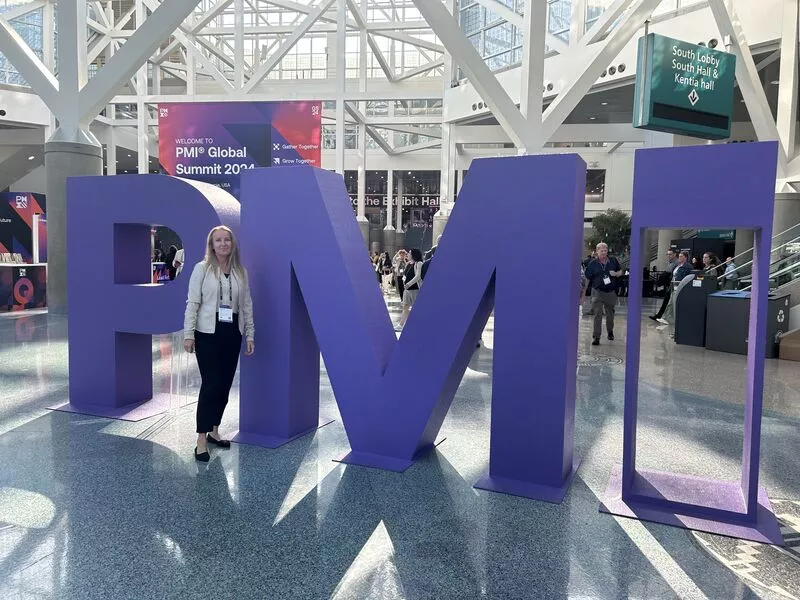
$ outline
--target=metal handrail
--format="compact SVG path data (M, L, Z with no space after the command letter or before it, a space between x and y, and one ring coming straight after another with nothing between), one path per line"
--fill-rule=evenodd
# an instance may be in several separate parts
M793 243L800 243L800 234L798 236L775 247L771 250L771 254L779 251L781 248ZM739 270L752 265L753 261L751 260L739 266L735 267L734 272L738 272ZM787 259L787 257L780 257L770 263L770 267L782 261ZM748 252L752 252L754 248L752 248L739 255L740 256ZM787 229L786 231L789 231L794 228ZM735 258L731 260L735 263ZM787 232L782 232L780 235ZM799 224L795 227L800 226ZM773 240L777 237L776 235Z
M770 245L775 242L776 239L785 234L795 229L799 230L798 231L798 237L800 237L800 223L796 223L798 224L792 226L785 230L772 236L771 243ZM741 257L748 253L752 253L754 248L748 248L748 249L740 253L733 257L733 262L736 262L736 259ZM790 244L792 242L790 241L780 245ZM752 264L751 260L748 264ZM774 252L774 250L771 251Z
M770 279L792 271L792 270L796 270L800 267L800 263L794 263L774 273L770 273ZM784 286L792 284L799 280L800 280L800 277L796 277L791 280L780 286L776 289L779 289ZM742 291L749 291L752 287L752 281L751 284L743 288L742 287Z

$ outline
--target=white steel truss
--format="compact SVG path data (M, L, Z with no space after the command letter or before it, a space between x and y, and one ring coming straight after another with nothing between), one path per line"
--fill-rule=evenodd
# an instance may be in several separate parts
M344 128L355 127L371 147L393 157L440 147L445 168L465 125L451 123L442 102L445 90L456 84L459 70L482 96L506 136L519 152L537 152L559 137L557 132L624 46L638 33L662 0L614 0L584 33L584 14L574 15L570 42L547 28L547 0L475 0L521 33L524 41L516 68L522 69L519 94L511 94L465 33L460 2L431 0L94 0L35 0L0 14L0 50L54 114L66 139L83 129L105 108L105 122L112 127L139 127L141 152L147 155L148 138L156 135L153 106L160 102L315 99L338 104L324 107L337 127L337 166L343 169ZM737 82L759 139L781 142L780 177L786 183L800 182L800 159L797 152L798 0L784 0L782 40L768 57L756 64L732 0L709 0L708 4L718 28L737 57ZM45 18L45 46L40 56L25 44L10 22L26 14L43 8L52 19ZM778 119L772 114L758 71L781 58ZM543 86L544 63L556 52L568 83L553 97ZM59 69L55 63L52 16L57 3ZM394 145L401 135L419 136L414 143ZM140 159L139 169L147 168L147 160Z

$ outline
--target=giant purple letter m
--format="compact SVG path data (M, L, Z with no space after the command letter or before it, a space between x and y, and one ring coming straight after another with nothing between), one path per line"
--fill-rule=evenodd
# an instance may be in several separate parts
M334 174L306 167L248 171L242 178L242 246L251 277L258 336L257 359L242 363L240 405L240 440L274 447L318 426L321 351L352 450L344 461L400 471L408 467L419 453L432 447L492 309L495 315L489 472L478 487L555 501L561 500L574 470L573 443L579 284L586 165L576 155L557 155L475 160L406 326L398 341L375 279L342 179Z

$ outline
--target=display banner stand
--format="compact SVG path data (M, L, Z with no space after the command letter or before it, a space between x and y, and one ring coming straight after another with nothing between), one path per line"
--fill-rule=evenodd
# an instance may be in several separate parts
M631 294L628 303L624 418L623 463L614 469L600 510L612 514L765 543L783 545L783 539L765 490L759 486L759 468L769 272L778 149L776 142L640 150L636 153L632 222L630 290L642 290L642 269L645 258L647 229L684 229L688 228L751 229L755 232L752 302L750 306L749 341L744 412L744 436L741 480L737 482L712 480L636 468L636 446L641 324L641 294Z

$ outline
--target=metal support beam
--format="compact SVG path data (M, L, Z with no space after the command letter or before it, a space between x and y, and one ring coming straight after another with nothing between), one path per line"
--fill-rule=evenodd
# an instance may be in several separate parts
M394 155L398 155L405 154L421 150L437 148L441 147L444 152L444 143L442 139L432 140L418 143L406 146L398 147L394 149ZM452 127L452 125L445 125L445 129L448 127ZM454 144L452 148L455 148Z
M87 47L87 7L86 2L59 2L57 14L58 36L58 69L60 110L58 114L61 129L67 132L77 131L83 122L88 124L88 119L82 118L79 95L88 78Z
M321 0L320 4L315 7L300 24L290 36L282 41L280 45L272 55L254 71L250 79L243 87L243 91L247 93L251 91L276 67L289 51L310 28L328 8L330 8L336 0ZM344 48L341 49L343 54Z
M786 150L787 160L791 161L797 154L796 140L797 134L798 106L798 51L800 19L800 0L784 0L782 41L781 42L781 56L778 99L777 128L783 146Z
M25 79L53 113L57 113L60 106L58 97L59 83L55 77L5 19L0 18L0 51Z
M497 0L477 0L478 4L495 13L519 29L525 30L528 17L521 15L510 7ZM569 45L561 39L546 31L544 33L544 40L549 47L559 53L564 53L569 49ZM538 23L544 30L547 19L547 7L545 4L545 12L542 18ZM526 11L525 16L529 14L526 3ZM542 49L544 49L544 43L542 43Z
M722 36L729 36L732 43L732 49L736 56L736 78L759 141L777 140L780 146L778 161L778 180L786 177L788 160L787 150L782 141L764 90L747 40L731 0L709 0L709 6Z
M348 6L353 17L364 36L366 36L366 41L371 51L375 57L388 80L391 82L395 80L395 76L381 50L372 36L368 32L368 28L367 23L360 9L353 0L347 0Z
M444 67L444 60L441 59L432 61L418 67L406 71L394 77L394 81L401 81L415 77L426 73L434 69Z
M91 119L99 113L103 106L111 100L121 84L135 73L141 64L150 56L158 45L176 30L178 26L194 9L195 3L184 0L163 0L155 11L115 54L112 60L104 66L80 92L79 105L82 110L82 119Z
M520 149L535 150L538 142L535 130L531 128L509 96L468 39L464 35L452 15L444 5L436 1L414 0L415 5L447 48L449 52L467 74L476 90L492 107L494 115L516 146Z
M661 0L625 0L629 10L605 40L589 47L585 46L584 41L570 50L571 62L579 70L564 77L568 82L566 86L545 111L543 117L542 138L545 143L551 138L600 76L602 72L632 38L650 16Z
M525 0L524 36L521 71L520 111L534 130L539 147L543 146L542 131L542 106L544 71L544 45L542 41L545 32L547 19L547 5L546 0Z

